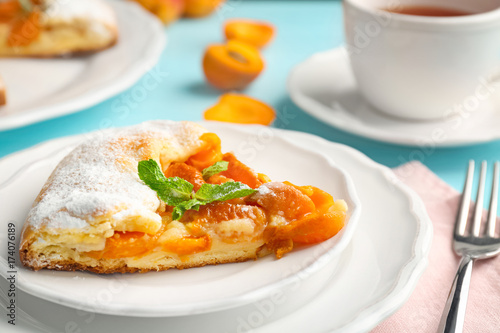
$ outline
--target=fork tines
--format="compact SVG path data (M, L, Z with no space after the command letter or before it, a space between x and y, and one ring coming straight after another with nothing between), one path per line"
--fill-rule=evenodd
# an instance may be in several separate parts
M475 207L472 219L472 223L468 223L470 206L472 194L472 188L474 176L474 168L475 164L473 160L470 160L469 163L466 181L464 187L460 208L455 227L455 235L464 237L468 234L474 237L479 237L481 232L485 182L486 181L487 161L482 161L481 166ZM497 160L494 165L493 177L490 201L488 215L484 232L485 235L493 238L495 234L497 215L497 210L498 188L500 164Z

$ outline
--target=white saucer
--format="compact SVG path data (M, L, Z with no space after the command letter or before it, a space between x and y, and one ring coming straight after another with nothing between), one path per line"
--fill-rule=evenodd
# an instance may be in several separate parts
M162 332L166 330L174 332L245 332L250 328L259 333L272 332L367 332L399 308L410 295L426 266L432 237L432 227L422 202L413 192L399 182L388 168L377 164L356 150L343 145L332 143L312 135L257 126L238 126L214 123L204 123L211 130L238 139L241 148L259 153L275 140L285 140L307 151L320 152L349 173L355 184L363 209L350 246L343 252L335 266L326 265L327 273L312 275L315 280L299 279L293 286L293 292L234 309L199 315L164 318L137 318L110 316L81 311L37 298L18 290L17 303L18 307L16 328L22 329L26 332L49 332L62 331L71 327L86 332ZM5 167L15 165L14 158L26 161L26 152L20 152L5 160ZM154 288L144 288L144 298L155 294ZM46 144L64 145L64 139L59 139ZM9 327L4 319L0 324L0 330ZM301 154L296 156L298 163L305 163ZM0 315L5 318L5 306L1 305ZM5 279L0 279L4 291L6 283ZM4 303L8 298L4 296L0 300ZM318 293L315 284L321 285ZM0 175L0 182L7 177ZM30 151L36 152L37 146Z
M240 143L245 141L245 133L219 128L216 132L221 138L223 151L234 151L239 159L275 180L280 181L288 180L295 184L318 186L338 198L344 199L349 207L346 225L335 237L314 246L300 247L278 260L271 256L243 263L139 274L100 275L83 272L60 272L45 270L36 272L21 266L17 268L18 288L35 296L67 306L105 314L144 317L161 317L189 315L212 312L244 305L267 298L277 291L284 291L300 277L306 280L327 265L335 268L334 258L338 257L351 241L361 208L353 183L349 176L335 165L331 158L318 151L312 151L280 137L266 141L266 147L255 154L248 154L247 150L238 151ZM24 220L30 206L54 168L67 154L68 150L88 139L90 133L51 141L2 160L0 167L4 174L14 175L0 182L0 200L6 207L2 212L4 219L15 222L18 242ZM10 269L5 254L0 254L0 276L6 277ZM7 247L6 239L0 239L0 248ZM110 292L114 286L127 292ZM315 284L313 288L321 288L322 284ZM297 156L301 156L302 162L297 162ZM104 296L111 296L103 302Z
M129 88L156 64L166 44L165 32L161 23L137 4L130 1L113 0L108 2L115 12L118 20L119 34L118 43L109 49L91 55L67 58L41 59L21 58L0 58L0 73L6 85L7 93L7 105L0 107L0 131L23 126L83 110L107 99Z
M475 144L500 139L500 84L495 84L495 92L477 108L470 111L465 110L463 115L440 121L413 121L400 119L385 115L368 104L358 91L354 76L351 69L347 53L343 47L328 51L318 53L296 66L289 76L288 85L288 90L292 100L304 111L330 125L344 131L381 141L404 145L421 146L453 146Z

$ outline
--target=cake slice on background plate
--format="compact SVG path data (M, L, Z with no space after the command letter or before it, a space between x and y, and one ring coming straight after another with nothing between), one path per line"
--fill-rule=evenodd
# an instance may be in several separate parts
M9 0L0 3L0 57L52 57L85 52L96 52L107 48L115 44L118 38L118 29L115 15L111 7L102 0Z

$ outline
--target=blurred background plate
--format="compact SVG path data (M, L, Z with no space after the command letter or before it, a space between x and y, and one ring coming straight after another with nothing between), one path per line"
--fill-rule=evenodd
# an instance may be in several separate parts
M166 44L166 35L160 21L131 1L115 1L109 1L117 16L119 28L119 39L117 44L109 49L90 55L67 58L40 59L32 58L12 59L4 58L0 59L0 73L5 83L7 91L7 105L0 107L0 130L6 130L79 111L99 103L129 88L156 64Z

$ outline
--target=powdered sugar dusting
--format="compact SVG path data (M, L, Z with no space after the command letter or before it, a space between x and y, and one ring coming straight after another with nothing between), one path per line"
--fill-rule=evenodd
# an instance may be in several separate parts
M64 23L74 23L75 20L84 20L88 22L102 23L114 26L116 25L116 19L113 11L110 6L101 0L44 0L43 2L47 9L46 9L44 18L47 24Z
M109 130L93 134L91 138L73 150L56 168L42 190L28 217L28 221L34 229L45 225L52 228L84 228L122 211L143 212L147 216L158 209L160 202L155 192L141 182L137 173L137 165L140 160L152 158L166 163L179 159L183 160L195 152L201 144L199 137L206 130L195 124L186 122L154 121L127 128Z

